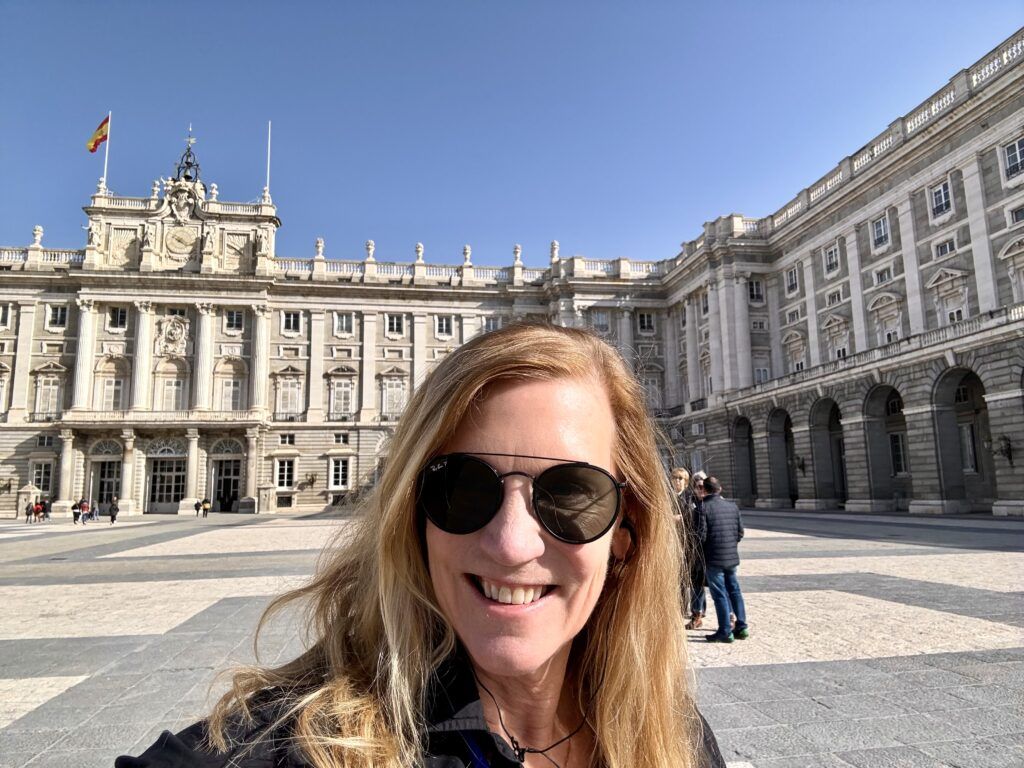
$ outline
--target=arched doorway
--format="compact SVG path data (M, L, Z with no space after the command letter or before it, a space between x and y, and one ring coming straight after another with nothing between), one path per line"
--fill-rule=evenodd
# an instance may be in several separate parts
M239 499L244 488L245 452L241 442L233 438L222 438L212 445L208 457L209 461L207 474L208 482L208 490L207 497L212 500L212 509L216 512L237 512Z
M185 497L187 461L187 446L184 439L168 437L152 439L146 448L146 487L144 496L146 513L156 513L177 514L179 507L179 502Z
M945 505L948 511L989 511L997 495L994 467L990 451L991 439L984 385L974 372L964 368L955 368L944 373L936 383L933 399L935 419L941 493L943 500L955 503Z
M815 403L811 410L809 424L811 451L813 462L815 490L815 498L829 505L844 503L847 497L845 462L845 452L841 422L841 410L832 398L822 398Z
M101 438L92 443L86 454L84 471L86 496L91 502L95 502L100 514L107 514L112 499L121 495L121 486L123 447L119 441L107 438Z
M864 413L867 450L869 487L866 494L872 502L873 511L907 510L913 494L913 485L910 462L906 420L903 414L903 400L899 391L890 385L879 385L871 390L865 400Z
M734 423L732 443L734 463L734 479L735 487L730 494L743 506L753 506L757 494L754 449L751 421L745 417L738 417Z
M798 497L795 473L794 442L791 417L784 409L776 409L769 415L767 428L768 438L769 470L772 496L776 504L785 504L787 500L790 506L794 505Z

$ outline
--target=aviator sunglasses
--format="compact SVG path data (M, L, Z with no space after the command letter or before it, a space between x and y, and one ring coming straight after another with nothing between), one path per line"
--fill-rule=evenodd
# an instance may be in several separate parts
M511 476L527 477L532 481L532 505L538 521L552 536L567 543L584 544L600 538L614 523L621 505L621 492L628 484L616 480L607 470L584 462L569 462L553 465L535 476L517 470L502 474L478 456L495 456L552 460L558 459L502 453L453 453L435 457L420 471L417 484L417 509L440 529L450 534L468 534L483 528L496 514L504 500L504 479Z

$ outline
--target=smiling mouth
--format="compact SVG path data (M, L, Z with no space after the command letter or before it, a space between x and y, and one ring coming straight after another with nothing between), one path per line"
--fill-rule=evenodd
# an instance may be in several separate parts
M479 592L486 598L494 602L509 605L526 605L536 602L556 588L554 585L516 585L502 584L490 581L480 576L471 575L470 579L474 584Z

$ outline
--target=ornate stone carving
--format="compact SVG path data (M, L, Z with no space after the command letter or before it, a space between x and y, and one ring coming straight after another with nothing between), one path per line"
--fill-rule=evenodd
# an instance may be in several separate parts
M522 248L520 244L515 244L513 249L514 261L514 265L522 265Z
M365 245L367 257L366 255L366 262L373 262L374 260L375 243L372 239L366 241Z
M470 244L465 244L463 250L463 256L464 260L463 263L465 267L471 265L471 258L472 250Z
M202 241L202 254L213 254L215 245L216 230L213 225L208 225L205 229Z
M161 180L159 179L153 181L151 189L151 199L157 199L159 195Z
M98 220L90 220L87 230L87 246L95 248L101 248L102 230L102 226Z
M155 224L149 222L143 223L142 249L151 249L153 246L153 241L155 229Z
M170 209L173 217L178 224L182 224L189 221L193 212L194 204L191 193L186 189L180 187L171 192L170 203Z
M130 266L136 258L138 246L138 230L133 227L116 227L112 230L106 262L109 266L120 267Z
M86 313L94 311L95 304L94 299L82 298L76 298L76 304L81 312Z
M417 242L415 246L416 262L419 263L423 263L424 246L421 242Z
M157 323L156 345L158 354L166 356L185 356L189 331L189 322L184 318L177 316L161 318Z
M42 243L41 242L44 232L43 226L37 225L33 227L33 246L37 247L41 247Z
M256 231L256 250L257 256L265 256L269 255L269 243L267 235L264 230L261 229Z
M315 256L318 258L324 258L324 244L325 246L324 238L318 237L315 242Z
M556 240L552 240L550 247L550 262L553 264L558 263L559 259L559 242Z
M226 236L224 247L224 251L223 262L225 269L229 269L234 270L242 268L246 262L248 256L249 242L249 238L247 234L229 232Z
M152 307L153 305L151 301L143 300L133 301L134 305L138 311L144 313L148 313L152 311Z
M214 305L211 303L196 303L196 307L199 314L204 315L211 315L214 313L215 309Z
M172 259L180 263L191 260L198 237L196 230L186 226L175 226L167 229L164 239L167 255Z
M218 201L218 196L219 192L217 183L211 183L210 190L209 201L214 202Z

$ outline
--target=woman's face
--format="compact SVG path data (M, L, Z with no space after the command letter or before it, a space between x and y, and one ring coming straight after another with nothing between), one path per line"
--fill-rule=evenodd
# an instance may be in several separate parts
M616 527L596 541L576 546L553 538L539 523L532 511L530 479L517 475L504 479L505 500L492 520L480 530L466 535L449 534L427 522L426 536L429 570L440 607L476 665L494 676L519 676L538 672L548 661L568 652L571 642L589 619L604 585L613 537L628 535ZM551 381L511 381L494 384L466 417L443 452L514 454L510 457L481 456L501 473L520 471L535 476L553 464L579 460L604 468L618 478L613 458L615 431L610 402L601 384L587 380L570 379ZM483 592L506 587L513 596L513 605L491 599ZM557 461L533 458L529 456L554 457ZM532 602L515 604L532 596Z

